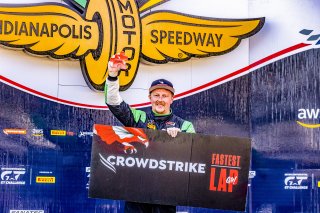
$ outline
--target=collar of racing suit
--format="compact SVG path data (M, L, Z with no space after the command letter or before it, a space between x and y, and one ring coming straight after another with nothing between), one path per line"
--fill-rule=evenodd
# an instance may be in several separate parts
M171 119L172 115L173 115L172 110L173 109L170 109L170 113L168 114L159 114L155 112L152 111L152 112L154 116L155 121L163 121L161 122L166 121L170 119Z

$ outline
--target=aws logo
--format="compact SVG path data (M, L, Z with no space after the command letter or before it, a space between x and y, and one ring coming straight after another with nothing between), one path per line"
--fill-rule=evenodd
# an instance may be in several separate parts
M299 109L298 112L298 119L303 120L311 120L313 121L320 118L320 109ZM300 121L296 121L297 123L303 127L308 128L318 128L320 127L320 123L312 123L314 124L307 123Z
M235 49L240 43L242 39L250 37L259 31L264 23L264 18L242 19L217 19L195 16L169 11L159 11L148 13L140 17L140 13L162 3L167 0L87 0L68 0L71 6L62 4L50 3L23 5L0 5L0 44L13 48L19 48L35 55L46 55L56 59L65 59L70 58L79 60L84 78L91 89L103 91L104 83L108 73L108 60L115 53L124 51L128 58L128 68L120 72L120 90L126 90L133 82L138 70L140 58L152 63L158 64L172 62L181 62L186 61L193 57L207 57L225 54Z

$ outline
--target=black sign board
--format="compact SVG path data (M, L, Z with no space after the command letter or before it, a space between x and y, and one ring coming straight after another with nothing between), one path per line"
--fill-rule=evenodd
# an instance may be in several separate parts
M237 138L185 133L179 133L177 137L173 138L164 131L160 131L123 127L115 127L95 124L94 131L89 192L90 198L102 198L171 205L191 206L241 211L245 210L251 147L250 140L246 138Z

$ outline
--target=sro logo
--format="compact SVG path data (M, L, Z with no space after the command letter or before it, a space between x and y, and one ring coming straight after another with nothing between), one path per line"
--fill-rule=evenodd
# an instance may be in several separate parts
M32 129L32 136L37 136L35 137L43 136L43 129Z

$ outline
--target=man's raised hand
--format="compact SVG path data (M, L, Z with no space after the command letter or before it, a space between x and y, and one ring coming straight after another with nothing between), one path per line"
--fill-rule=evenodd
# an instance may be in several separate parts
M108 66L109 76L113 77L117 77L119 73L120 69L127 69L126 62L128 59L128 58L125 54L123 50L121 53L118 53L112 56L109 61L108 64Z

